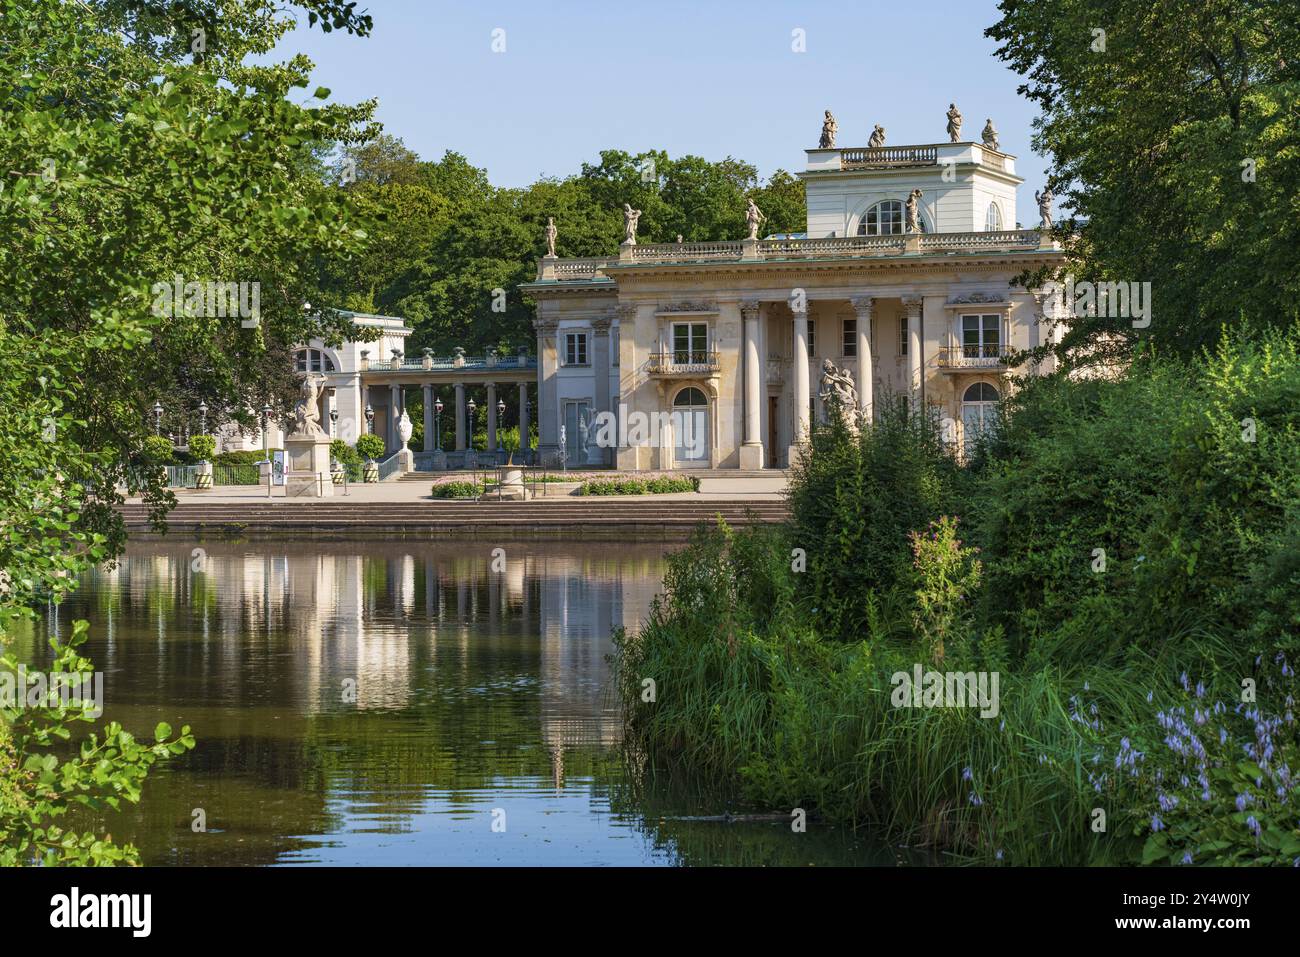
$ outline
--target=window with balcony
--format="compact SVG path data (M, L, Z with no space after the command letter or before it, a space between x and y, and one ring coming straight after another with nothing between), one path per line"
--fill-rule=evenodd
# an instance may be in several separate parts
M1003 228L1003 222L999 207L996 202L990 202L986 212L985 231L1001 231Z
M966 360L985 359L997 359L1001 354L1001 343L1000 338L1001 316L996 314L986 315L962 315L961 320L962 359Z
M708 323L674 323L672 328L673 338L673 362L677 364L695 364L708 362Z
M587 336L585 332L565 333L565 366L585 366L589 364L587 342Z

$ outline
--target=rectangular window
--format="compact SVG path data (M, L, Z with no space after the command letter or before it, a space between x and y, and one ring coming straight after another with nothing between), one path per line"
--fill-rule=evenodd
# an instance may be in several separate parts
M908 343L909 339L908 320L906 316L902 316L899 321L899 356L906 356L908 353Z
M680 364L694 364L708 362L708 323L673 323L673 362Z
M816 342L816 325L811 316L807 319L808 337L808 349L810 357L814 357L817 355Z
M1000 315L962 315L962 339L963 359L996 359L1000 354Z
M842 349L842 355L845 357L857 357L857 319L847 319L843 320Z
M621 339L619 329L616 327L611 330L610 336L611 364L614 366L620 366L620 361Z
M565 365L584 366L588 364L587 345L587 337L585 333L566 333Z

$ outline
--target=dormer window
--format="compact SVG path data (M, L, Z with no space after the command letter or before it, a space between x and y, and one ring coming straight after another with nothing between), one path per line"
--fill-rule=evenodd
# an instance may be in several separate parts
M1000 211L996 202L990 202L986 211L985 231L1003 231L1002 218Z

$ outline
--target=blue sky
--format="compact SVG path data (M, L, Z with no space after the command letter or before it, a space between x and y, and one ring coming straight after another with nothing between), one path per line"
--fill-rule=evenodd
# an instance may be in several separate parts
M993 117L1003 148L1017 156L1017 171L1026 181L1019 195L1018 220L1037 223L1032 191L1043 183L1045 163L1029 151L1033 106L1015 93L1020 79L992 55L996 45L982 34L999 16L992 0L931 0L927 3L868 0L781 2L718 0L609 0L600 3L571 0L444 2L440 0L369 0L375 33L367 39L300 28L284 39L280 50L304 52L317 64L315 83L329 87L336 102L355 102L375 96L384 128L428 160L453 149L464 154L499 186L522 186L544 175L569 176L607 147L636 152L652 148L719 159L729 155L754 163L764 177L776 169L801 170L805 149L816 145L824 108L836 113L840 146L865 146L874 122L885 126L890 145L943 141L946 106L954 100L965 116L964 138L977 139L987 117ZM806 53L792 52L792 30L805 30ZM493 30L505 30L505 53L493 53Z

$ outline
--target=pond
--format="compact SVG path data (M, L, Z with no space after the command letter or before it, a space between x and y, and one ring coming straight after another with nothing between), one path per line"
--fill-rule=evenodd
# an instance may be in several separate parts
M898 854L846 829L810 822L806 833L795 833L788 822L733 823L682 819L746 810L719 794L627 759L621 748L622 722L611 679L612 629L636 629L662 583L664 545L632 544L438 542L133 542L117 566L88 576L77 594L15 639L13 650L35 668L49 661L45 635L83 617L92 624L86 652L105 677L105 716L144 736L160 721L193 726L196 750L153 770L140 805L110 816L109 829L117 840L135 842L149 865L893 865Z

